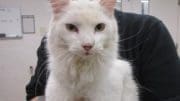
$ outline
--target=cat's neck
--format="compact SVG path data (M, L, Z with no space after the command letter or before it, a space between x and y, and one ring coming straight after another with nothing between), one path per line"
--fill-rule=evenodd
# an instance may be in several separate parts
M113 60L111 59L107 59L103 57L98 57L82 58L78 56L66 54L68 56L63 55L57 59L54 60L53 65L54 65L56 66L53 66L57 68L51 70L56 74L56 75L59 80L65 82L63 83L67 83L64 85L75 85L81 87L81 86L96 82L102 78L103 74L106 74L108 68L106 67L110 67L107 65L110 65Z

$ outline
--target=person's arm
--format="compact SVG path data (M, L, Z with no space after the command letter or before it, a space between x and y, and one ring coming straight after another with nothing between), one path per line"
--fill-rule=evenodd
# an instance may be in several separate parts
M37 53L38 59L38 60L36 68L35 73L31 78L30 82L27 84L26 89L27 96L26 97L27 101L34 101L34 100L36 101L37 100L37 96L41 96L45 94L44 93L47 77L48 76L47 72L48 74L47 65L47 57L46 42L46 38L44 37L41 42L40 48L39 46Z
M140 65L141 68L140 73L142 80L142 86L143 86L149 90L149 92L153 93L159 100L157 101L180 101L180 60L177 53L176 48L170 35L164 24L160 21L153 25L149 31L148 36L146 40L142 45L140 54L141 53L140 59L142 65ZM148 93L143 95L143 101L150 101Z

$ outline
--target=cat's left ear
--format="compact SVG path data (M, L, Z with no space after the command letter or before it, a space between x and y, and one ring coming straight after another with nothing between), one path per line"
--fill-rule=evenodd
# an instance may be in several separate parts
M115 4L116 4L116 0L100 0L101 7L102 5L107 11L108 12L111 14L115 13L114 12Z

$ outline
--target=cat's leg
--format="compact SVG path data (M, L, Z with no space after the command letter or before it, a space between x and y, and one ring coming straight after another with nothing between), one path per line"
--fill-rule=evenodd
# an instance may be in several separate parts
M120 80L118 82L114 81L113 81L110 83L107 82L107 84L110 84L101 88L105 88L102 90L100 88L100 91L96 90L95 95L96 93L96 97L94 97L95 99L91 101L139 101L138 93L136 84L132 78L132 75L127 76L125 79L124 77L124 81L122 78L122 82L119 82ZM115 82L113 85L112 82Z
M121 100L119 101L139 101L138 92L137 84L136 83L133 79L132 67L129 62L122 60L118 60L113 63L115 63L114 68L112 68L111 74L111 78L112 82L116 82L113 85L119 89L121 97L120 96ZM118 100L113 100L116 101Z
M45 96L45 100L48 101L72 101L72 98L70 92L69 92L63 88L59 86L61 85L54 80L52 79L54 78L49 77L46 88Z
M88 101L122 101L121 98L121 84L115 84L114 86L114 83L112 85L112 81L113 82L115 81L110 80L106 80L108 79L104 80L98 84L98 85L93 88L90 89L89 95L88 95L90 100ZM104 77L107 78L109 77ZM117 85L119 86L116 86Z
M122 101L139 101L138 90L135 82L132 77L132 75L128 74L130 75L126 75L123 81L123 85L122 89L123 87L122 97Z

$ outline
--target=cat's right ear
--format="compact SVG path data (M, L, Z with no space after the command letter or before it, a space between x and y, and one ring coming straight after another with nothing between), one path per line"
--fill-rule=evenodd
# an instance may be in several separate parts
M56 15L62 12L64 8L68 5L70 0L49 0L52 8L53 14Z
M116 0L100 0L101 7L102 6L103 6L109 14L113 15L116 2Z

